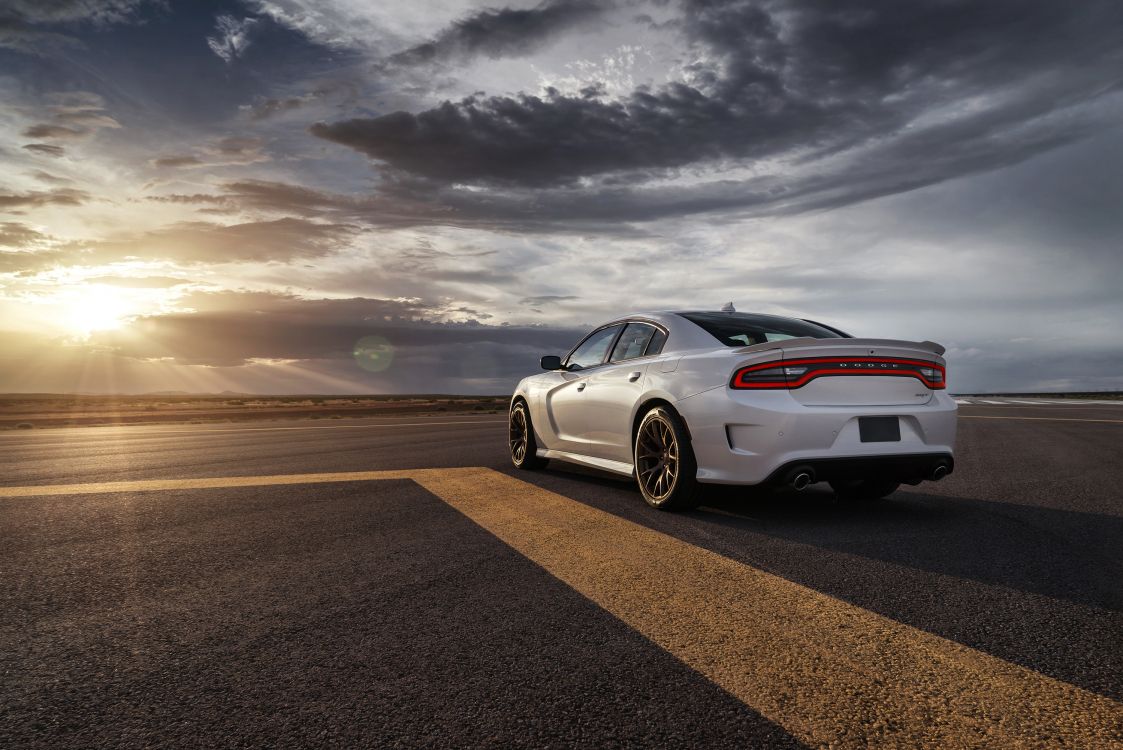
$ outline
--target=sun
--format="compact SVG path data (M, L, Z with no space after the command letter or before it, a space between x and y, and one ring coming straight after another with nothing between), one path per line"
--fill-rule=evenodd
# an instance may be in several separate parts
M128 317L136 312L133 305L118 288L97 285L84 288L67 295L63 301L61 321L66 328L78 335L87 336L94 332L118 329L123 325Z

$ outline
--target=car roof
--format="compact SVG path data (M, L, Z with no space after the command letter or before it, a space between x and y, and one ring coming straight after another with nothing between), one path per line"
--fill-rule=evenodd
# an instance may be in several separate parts
M683 316L688 315L724 316L735 317L742 315L787 320L802 320L793 317L751 312L730 312L711 310L686 309L688 310L659 310L639 311L617 317L599 324L596 328L631 320L646 320L657 324L666 329L669 335L667 345L663 352L721 348L726 348L703 328Z
M649 311L635 312L606 321L597 326L598 328L615 323L632 320L642 320L654 322L668 331L668 340L664 352L689 350L718 347L722 345L702 328L682 316L681 312L691 311L663 310Z

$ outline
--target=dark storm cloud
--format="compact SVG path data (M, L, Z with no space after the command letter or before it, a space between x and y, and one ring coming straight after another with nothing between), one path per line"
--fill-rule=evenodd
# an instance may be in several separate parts
M528 204L521 196L458 190L428 181L405 180L384 184L378 192L370 194L340 194L287 183L259 180L243 180L223 183L221 194L173 194L149 197L153 201L201 206L200 213L244 211L287 216L295 215L332 221L341 220L382 228L402 228L438 225L507 231L583 233L596 229L621 234L637 232L617 221L624 215L639 220L653 217L659 211L658 204L643 198L590 191L580 193L569 191L541 204ZM663 202L668 211L675 210Z
M91 138L99 129L120 127L120 123L104 113L104 103L100 96L87 91L51 92L42 97L47 103L42 112L51 118L51 122L40 122L29 126L22 131L22 136L48 142L27 144L23 146L26 150L55 157L65 155L64 147L51 141L73 142Z
M299 109L307 105L309 100L303 97L289 97L287 98L262 98L249 107L251 119L256 120L263 120L282 113Z
M31 191L23 193L0 193L0 211L17 209L32 208L50 205L78 206L90 200L90 195L85 191L69 188L59 188L54 190L42 191Z
M314 216L325 217L346 215L360 220L365 212L364 207L371 201L368 196L353 197L316 190L293 184L256 180L244 180L223 183L221 194L172 194L149 196L148 200L166 203L206 206L210 209L256 211L285 215Z
M229 136L210 141L194 149L194 153L177 153L160 156L150 160L151 165L158 168L190 168L206 166L214 167L219 166L246 165L267 161L269 157L264 153L264 143L260 138L252 136Z
M225 225L197 222L184 223L124 239L83 244L76 260L84 259L88 262L104 262L129 257L148 259L165 259L181 263L282 262L326 256L344 247L359 231L357 227L344 224L327 224L289 217L270 221L262 221Z
M66 153L64 148L57 145L42 143L32 143L21 146L26 150L36 153L54 157L61 157Z
M361 229L348 224L314 222L287 216L276 220L224 225L202 222L183 223L132 236L106 240L55 242L34 252L8 252L3 257L3 272L34 273L58 266L93 266L131 259L160 260L183 264L258 263L282 263L328 256L346 247Z
M54 138L69 139L82 138L86 133L86 131L48 123L41 123L29 127L21 133L26 137L40 139L50 139Z
M62 111L55 115L55 120L86 129L105 128L117 128L121 125L114 119L94 110L82 110L78 111Z
M1021 161L1084 135L1079 119L1058 116L1067 109L1088 104L1119 89L1123 47L1118 43L1123 7L1115 2L1060 3L1005 0L983 4L945 1L865 4L709 2L689 1L676 25L697 52L688 79L655 89L640 88L622 99L609 99L594 86L581 95L474 96L417 113L403 112L312 126L314 135L356 149L394 171L448 186L456 183L490 186L477 208L495 215L534 208L566 218L594 217L636 219L743 206L788 211L843 205ZM714 184L697 188L645 188L645 180L701 165L725 166L779 158L795 162L785 176ZM563 189L580 188L550 196L514 192L519 188Z
M473 229L571 234L605 232L617 235L640 235L644 232L623 222L640 222L721 208L758 209L777 213L779 192L753 186L751 190L737 183L719 183L700 189L661 188L642 191L617 187L541 190L537 200L528 201L524 190L471 191L426 180L401 179L383 184L377 192L368 194L339 194L288 183L258 180L244 180L221 184L222 194L173 194L148 198L154 201L204 206L199 213L245 211L350 221L384 229L440 225ZM825 185L810 185L801 193L788 192L785 212L808 204Z
M203 164L202 160L195 156L191 155L170 155L159 157L152 160L152 165L161 168L175 168L191 166L197 166Z
M344 79L326 80L319 83L309 91L298 96L276 97L257 97L251 105L243 105L239 108L248 113L251 121L262 121L318 103L331 98L344 102L353 103L358 94L356 81Z
M286 294L224 292L192 294L183 301L197 312L149 316L136 321L127 329L98 336L96 344L110 347L121 356L142 359L172 357L179 363L218 366L241 365L252 359L351 360L356 343L365 336L377 335L387 339L402 356L433 356L457 347L496 347L509 350L509 359L496 365L505 376L534 362L536 353L549 353L567 349L581 334L580 330L529 326L488 325L474 321L452 323L439 321L446 309L420 302L361 298L345 299L304 299ZM408 375L402 382L408 388Z
M536 307L539 307L560 302L573 301L579 299L576 295L539 295L525 297L520 300L520 304Z
M185 204L189 205L198 204L225 204L229 202L229 198L225 196L206 194L167 194L169 195L151 196L147 198L150 201L175 204Z
M0 222L0 246L13 247L26 247L34 245L49 239L46 235L19 222Z
M26 174L42 182L50 184L66 184L71 182L69 179L57 176L42 170L34 170Z
M517 57L534 51L555 35L593 21L611 7L611 3L586 0L547 0L532 9L487 9L455 22L430 41L398 53L389 58L389 64L409 66L445 60L481 56L492 58Z

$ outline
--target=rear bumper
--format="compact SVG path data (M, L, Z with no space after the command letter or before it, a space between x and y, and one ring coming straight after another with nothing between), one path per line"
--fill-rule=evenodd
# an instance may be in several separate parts
M852 406L842 407L804 406L787 391L749 392L718 388L675 402L675 406L686 421L698 466L698 478L700 482L754 485L781 481L790 469L802 464L814 467L817 480L873 476L909 481L927 478L940 462L946 462L949 472L954 464L957 406L945 391L937 391L926 404L902 406ZM901 440L889 442L861 442L857 419L864 416L898 416Z
M817 458L792 461L774 470L762 484L769 486L787 485L797 473L804 472L809 473L813 481L828 481L869 478L874 477L897 482L916 483L931 478L941 466L946 476L954 471L954 457L948 453Z

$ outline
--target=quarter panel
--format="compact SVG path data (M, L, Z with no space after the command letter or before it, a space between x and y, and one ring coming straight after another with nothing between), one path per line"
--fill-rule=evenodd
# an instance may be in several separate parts
M741 364L767 360L779 356L777 350L764 350L748 355L737 355L736 350L721 347L707 350L671 354L649 368L647 378L648 390L668 394L668 400L672 402L690 397L714 388L725 387L731 377L734 367ZM666 371L668 360L675 360L674 370Z

